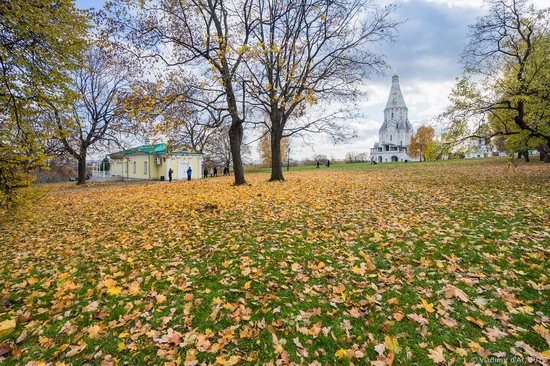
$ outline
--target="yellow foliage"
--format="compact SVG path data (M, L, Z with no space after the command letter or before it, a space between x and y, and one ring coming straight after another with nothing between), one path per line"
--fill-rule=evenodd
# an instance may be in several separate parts
M10 319L0 322L0 337L2 337L6 336L10 334L15 330L16 326L16 320L14 319Z

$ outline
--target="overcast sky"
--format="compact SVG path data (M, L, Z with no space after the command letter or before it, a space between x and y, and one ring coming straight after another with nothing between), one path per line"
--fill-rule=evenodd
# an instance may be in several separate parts
M367 95L357 103L365 117L352 122L352 126L358 133L358 137L348 142L334 145L329 138L321 136L311 136L307 145L298 140L291 143L291 158L307 158L317 154L323 154L329 157L339 159L343 158L347 152L369 152L371 147L378 139L378 130L383 121L383 112L391 84L391 75L399 74L401 87L409 112L409 119L415 128L428 123L443 110L447 102L447 97L455 80L463 71L458 59L465 45L468 25L474 23L477 16L483 15L485 9L481 0L397 0L392 3L399 4L395 18L406 21L399 29L399 36L396 43L379 47L378 51L385 55L391 67L384 76L365 80ZM94 7L99 8L103 5L103 0L77 0L77 5L82 8ZM533 2L540 7L545 4L546 0L537 0Z

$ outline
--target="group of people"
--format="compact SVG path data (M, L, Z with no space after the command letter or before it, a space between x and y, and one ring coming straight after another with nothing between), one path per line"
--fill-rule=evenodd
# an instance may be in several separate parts
M327 166L325 167L330 167L331 162L329 161L331 160L327 160L325 165ZM320 163L318 160L316 163L316 168L320 168Z
M209 174L211 178L212 177L217 177L218 175L218 171L217 167L214 166L211 171L207 168L209 167L204 167L203 172L203 178L208 178ZM229 168L228 166L224 166L223 173L224 176L228 176L229 174Z
M208 167L204 167L203 172L203 178L207 178L210 174L210 177L216 177L218 176L218 172L217 167L213 167L212 171L209 170ZM187 170L187 179L189 182L192 178L192 168L189 166ZM225 176L229 176L230 172L229 167L225 166L223 170L223 175ZM173 171L170 167L168 174L169 182L172 182L173 176Z
M203 178L208 178L208 176L213 177L217 177L218 175L218 170L216 166L213 167L211 172L208 167L205 166L203 170ZM187 170L187 177L189 181L191 180L192 176L192 169L190 166ZM230 172L228 166L224 166L223 173L224 176L228 176ZM169 182L171 182L173 177L173 170L170 168L168 172ZM326 167L330 167L331 163L329 159L325 162ZM318 160L316 163L316 168L320 168L320 163Z

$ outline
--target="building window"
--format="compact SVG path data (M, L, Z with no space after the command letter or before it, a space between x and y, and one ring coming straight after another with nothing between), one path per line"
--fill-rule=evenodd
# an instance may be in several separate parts
M394 116L394 112L392 110L391 114L391 118L395 117Z
M134 161L133 164L133 169L132 167L133 174L136 174L137 172L137 162Z
M144 162L144 174L147 174L148 172L148 163L146 162Z
M392 135L390 135L390 141L392 141Z

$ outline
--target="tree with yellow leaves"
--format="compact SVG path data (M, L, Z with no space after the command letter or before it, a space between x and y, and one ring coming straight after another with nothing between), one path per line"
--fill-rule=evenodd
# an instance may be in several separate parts
M70 90L70 73L79 67L81 53L86 43L84 37L88 27L88 22L84 13L76 9L73 0L44 1L40 0L0 1L0 23L2 35L0 42L0 65L3 72L0 75L0 204L7 204L16 198L17 189L28 185L32 180L30 175L36 168L44 165L47 157L48 144L55 130L51 120L44 118L44 111L51 103L63 109L73 100L74 95Z
M258 149L260 154L260 158L263 165L268 166L272 166L272 158L271 139L271 135L266 131L260 139L259 142ZM289 139L284 137L281 141L280 154L281 154L280 159L282 165L288 159L288 155Z
M433 150L434 138L434 131L433 127L429 126L421 126L412 137L410 143L408 147L408 154L412 157L420 157L420 161L426 160L426 154L427 150ZM431 157L434 154L430 154Z

